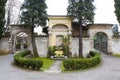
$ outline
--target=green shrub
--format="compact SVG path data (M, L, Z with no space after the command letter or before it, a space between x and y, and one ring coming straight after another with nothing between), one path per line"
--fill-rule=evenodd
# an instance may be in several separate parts
M64 66L66 70L76 70L74 69L75 67L75 63L74 59L67 59L63 61L63 66Z
M43 65L43 61L39 58L30 58L24 57L31 54L31 52L29 51L23 51L21 52L17 52L15 56L14 57L15 64L22 67L30 68L35 70L39 70L42 66Z
M89 58L83 58L69 59L65 59L63 62L63 66L64 66L66 70L77 70L89 68L96 65L100 63L101 58L99 53L94 51L90 51L89 54L93 57Z

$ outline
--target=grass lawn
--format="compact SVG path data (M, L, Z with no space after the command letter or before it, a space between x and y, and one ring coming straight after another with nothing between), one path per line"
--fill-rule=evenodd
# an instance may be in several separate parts
M61 69L64 73L65 69L63 65L63 61L61 65Z
M43 71L47 69L53 64L54 60L52 60L48 58L41 58L42 62L43 60L43 65L41 69L42 71L43 69Z

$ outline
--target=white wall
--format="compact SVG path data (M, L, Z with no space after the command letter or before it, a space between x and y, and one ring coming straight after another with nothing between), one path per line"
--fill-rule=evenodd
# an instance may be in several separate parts
M111 49L111 53L112 52L115 54L120 54L120 39L116 39L118 38L114 39L116 38L112 39L110 42L111 46L110 45Z
M8 43L9 38L2 38L0 41L0 49L10 50L9 49L9 41Z
M48 46L48 37L36 37L36 44L38 52L41 57L46 57L47 56ZM109 48L109 52L113 52L114 54L118 53L116 54L120 54L120 39L114 38L113 39L109 39L108 44ZM86 56L89 51L92 50L93 50L93 40L89 37L87 38L83 38L83 55ZM79 41L80 40L76 37L73 37L71 41L70 48L70 50L73 56L75 53L78 55ZM9 43L8 42L9 38L2 38L0 41L0 49L4 49L9 50Z
M74 37L74 39L73 37L70 45L70 50L72 54L72 55L77 54L78 56L79 44L79 38L78 37ZM92 51L92 47L91 44L92 46L91 41L89 37L88 38L84 38L82 39L83 43L83 56L86 56L91 49Z
M35 40L36 40L36 44L38 52L38 54L42 57L46 57L47 56L48 46L48 37L36 37Z

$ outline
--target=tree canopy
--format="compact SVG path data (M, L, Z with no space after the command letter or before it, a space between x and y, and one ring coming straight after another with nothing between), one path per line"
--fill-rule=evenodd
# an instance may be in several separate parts
M1 37L3 34L5 30L4 26L5 22L5 5L7 0L0 0L0 40L1 38Z
M118 22L120 23L120 0L114 0L115 4L114 3L115 9L115 13L117 17Z
M94 0L69 0L69 4L67 9L68 13L69 16L73 17L74 21L76 19L78 23L80 28L79 29L79 57L83 57L83 51L82 53L83 48L81 47L83 47L82 40L82 25L86 25L92 22L93 22L94 16L94 10L95 8L93 4Z
M45 26L46 25L46 21L47 17L46 10L47 6L46 5L45 0L25 0L25 1L21 8L22 12L21 21L25 23L24 24L38 25Z
M38 55L38 54L35 42L35 38L33 37L35 37L34 32L34 27L36 26L40 26L38 25L43 26L47 25L46 24L47 16L46 10L47 6L45 2L45 0L25 0L25 1L22 6L21 8L22 12L21 17L21 22L24 24L31 25L31 42L33 50L34 56L37 57Z
M68 15L73 17L74 18L79 20L81 17L83 21L84 19L83 24L85 20L86 23L86 21L89 22L93 22L94 20L94 13L95 15L94 11L95 7L93 4L94 0L69 0L69 5L67 9L68 13Z
M118 25L116 23L113 27L113 31L112 29L113 33L118 33L119 32L118 27Z

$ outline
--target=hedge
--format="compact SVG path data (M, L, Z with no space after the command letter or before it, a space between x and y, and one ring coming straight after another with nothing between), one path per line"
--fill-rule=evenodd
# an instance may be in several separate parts
M15 64L22 67L30 68L35 70L39 70L42 66L43 65L43 61L39 58L30 58L24 57L31 54L31 52L29 51L20 51L22 52L17 52L15 56L14 57Z
M77 70L89 68L96 65L100 63L101 59L101 57L99 53L94 51L90 51L89 54L91 57L89 58L81 58L71 59L73 58L69 59L65 59L63 62L63 65L66 71L67 70Z

